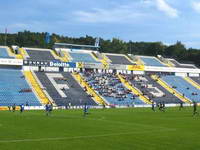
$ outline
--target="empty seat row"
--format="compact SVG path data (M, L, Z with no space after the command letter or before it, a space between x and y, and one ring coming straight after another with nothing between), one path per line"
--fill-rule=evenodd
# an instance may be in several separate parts
M51 60L55 60L54 56L52 55L50 51L35 50L26 49L27 52L30 58L28 59L35 60L39 60L37 61L41 60L39 61Z
M119 55L112 55L106 54L107 57L112 61L111 64L118 64L127 65L131 65L134 64L130 62L125 56Z
M70 61L75 62L81 62L96 63L100 63L96 61L91 55L92 54L87 53L75 52L69 52L69 53L72 58L72 60Z
M180 93L184 96L188 98L192 101L195 101L200 102L200 90L193 86L184 79L182 78L184 77L176 76L163 76L162 79L163 80L169 85Z
M39 101L35 95L32 91L30 86L28 84L21 71L20 70L8 69L0 69L1 74L0 75L0 106L4 106L16 104L17 105L23 104L27 104L31 106L39 106L41 105ZM30 89L27 92L23 91L25 89Z
M145 66L152 66L163 67L167 67L165 65L160 62L160 61L153 57L140 57L140 59L144 62Z
M0 48L0 58L14 58L10 56L9 56L6 48Z

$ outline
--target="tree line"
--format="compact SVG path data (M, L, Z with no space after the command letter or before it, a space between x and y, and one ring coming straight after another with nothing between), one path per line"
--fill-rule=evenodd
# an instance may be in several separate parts
M188 63L193 63L197 65L198 66L200 66L200 49L191 48L187 48L179 41L176 43L172 45L166 45L161 42L137 42L129 41L127 42L116 38L105 40L107 39L100 38L100 47L99 51L101 52L112 53L116 53L140 55L154 56L161 55L168 58L173 58L179 61L179 62ZM46 48L52 48L55 42L66 43L77 44L90 45L94 45L95 41L95 37L90 36L86 35L85 37L78 37L80 38L64 36L53 33L50 37L50 42L47 44L45 41L45 37L46 33L44 32L40 33L38 32L22 31L24 32L20 32L11 34L7 34L6 43L7 46L18 45L19 47L23 47ZM5 45L5 35L4 33L0 33L0 45Z

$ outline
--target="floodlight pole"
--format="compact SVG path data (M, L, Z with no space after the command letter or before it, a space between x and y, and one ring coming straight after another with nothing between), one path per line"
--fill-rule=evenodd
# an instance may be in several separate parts
M130 41L129 53L132 54L132 46Z
M6 47L7 45L7 27L5 30L5 43L4 43Z

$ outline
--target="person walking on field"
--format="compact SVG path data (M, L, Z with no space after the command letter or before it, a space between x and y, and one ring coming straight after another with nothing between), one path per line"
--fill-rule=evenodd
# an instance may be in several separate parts
M21 104L20 107L20 112L21 114L24 110L24 104Z
M199 114L197 111L197 102L193 101L193 116L198 115L196 114L200 115Z
M152 109L155 113L155 105L153 101L152 104Z
M88 113L88 110L89 108L85 102L83 109L83 114L85 117Z
M180 105L179 110L182 110L183 108L183 102L180 102Z
M48 102L45 106L46 116L49 116L50 106Z
M16 104L13 104L12 109L13 112L15 112L16 108Z

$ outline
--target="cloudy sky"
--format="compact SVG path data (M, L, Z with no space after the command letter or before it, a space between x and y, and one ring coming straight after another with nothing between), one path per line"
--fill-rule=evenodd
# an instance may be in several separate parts
M78 37L87 35L98 36L108 39L115 37L128 41L128 40L137 41L161 41L167 44L173 44L178 40L183 42L188 47L200 48L200 0L6 0L2 0L0 7L0 32L4 32L6 27L11 34L12 33L25 30L44 32L56 33L68 36Z

